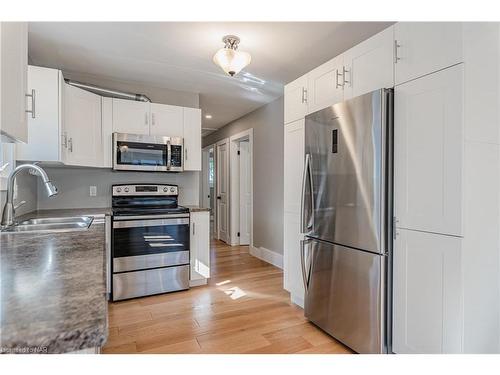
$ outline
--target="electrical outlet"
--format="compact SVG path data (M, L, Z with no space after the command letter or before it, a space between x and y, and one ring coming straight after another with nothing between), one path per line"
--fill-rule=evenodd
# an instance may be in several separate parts
M90 195L91 197L95 197L97 194L97 187L95 186L90 186Z

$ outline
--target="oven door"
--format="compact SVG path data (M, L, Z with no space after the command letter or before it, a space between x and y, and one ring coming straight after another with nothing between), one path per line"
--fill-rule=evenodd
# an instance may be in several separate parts
M189 230L189 215L172 215L175 217L163 216L145 219L138 216L133 218L125 217L115 217L113 221L113 229L112 233L113 273L132 271L189 264L190 235Z
M170 138L168 137L114 133L113 136L113 169L118 170L158 171L168 171L170 163L169 157L170 155L170 147L169 149Z

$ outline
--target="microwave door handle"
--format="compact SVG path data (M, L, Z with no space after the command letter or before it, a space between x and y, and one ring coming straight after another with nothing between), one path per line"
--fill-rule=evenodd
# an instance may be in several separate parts
M167 170L170 170L171 168L171 159L172 155L171 150L171 144L170 140L167 140Z

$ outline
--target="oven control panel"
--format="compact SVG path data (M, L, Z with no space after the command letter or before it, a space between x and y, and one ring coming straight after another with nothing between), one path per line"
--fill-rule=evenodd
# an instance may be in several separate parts
M128 185L112 185L112 196L145 196L149 195L172 196L178 196L178 185L150 184L130 184Z

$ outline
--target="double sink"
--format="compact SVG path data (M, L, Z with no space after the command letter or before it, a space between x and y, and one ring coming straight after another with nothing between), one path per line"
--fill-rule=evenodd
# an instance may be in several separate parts
M21 232L62 232L80 230L87 230L93 222L93 216L77 216L75 217L47 218L36 218L23 221L1 229L2 232L16 233Z

